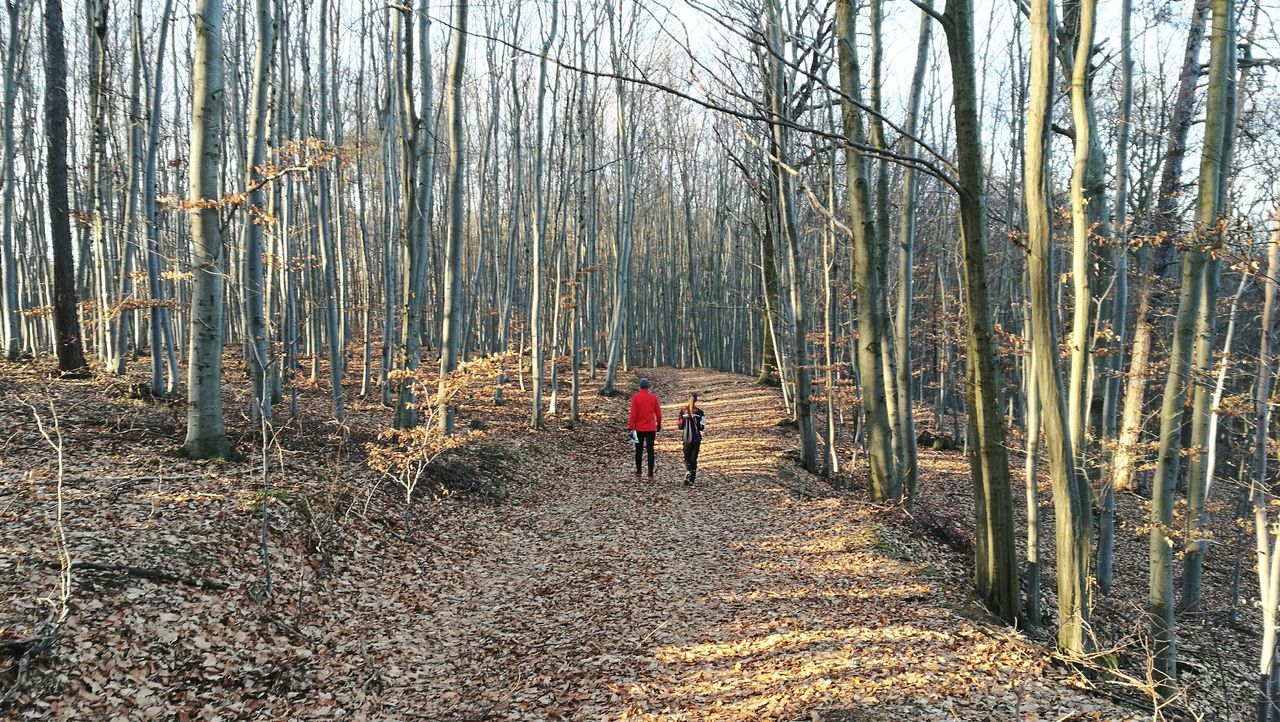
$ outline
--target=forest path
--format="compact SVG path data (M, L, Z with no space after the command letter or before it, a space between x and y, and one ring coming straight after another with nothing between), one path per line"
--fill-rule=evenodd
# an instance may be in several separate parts
M476 385L461 405L461 427L490 429L476 443L518 449L518 461L489 476L511 493L498 504L474 494L420 498L406 530L402 491L369 468L359 450L388 420L376 398L351 405L360 436L350 458L336 455L344 441L324 422L329 397L322 390L304 396L304 414L273 462L269 549L274 592L264 601L259 545L263 495L257 471L248 462L200 463L174 457L180 406L122 402L111 386L88 380L59 385L54 394L69 455L64 500L68 552L77 563L64 636L20 707L19 719L562 720L931 720L1124 719L1126 714L1071 686L1044 648L988 621L967 599L967 561L912 532L901 511L867 504L863 492L834 493L828 485L794 468L795 431L778 423L785 415L777 390L757 387L746 377L702 370L647 369L670 417L695 389L709 418L698 489L686 489L673 418L661 436L657 484L634 482L631 449L623 437L628 399L597 396L598 378L584 384L581 422L549 414L547 432L527 433L528 389L509 388L508 405L495 408L490 384ZM54 498L50 455L22 398L47 398L47 377L36 368L0 398L0 418L13 419L7 443L0 444L0 640L24 636L61 580L50 533ZM221 581L225 589L171 583L87 569L85 562L132 564ZM965 473L962 468L936 453L928 458L928 480Z
M706 719L810 719L814 712L828 719L1022 719L1099 709L1097 701L1066 686L1043 652L1006 630L969 620L911 543L876 523L883 510L825 491L803 474L787 471L795 434L777 423L784 415L776 390L754 387L747 378L707 370L648 370L668 418L658 445L657 483L634 482L630 447L622 441L625 401L614 409L615 424L599 423L574 449L542 449L546 471L538 471L530 494L468 515L474 553L452 558L444 578L421 581L431 600L412 620L412 636L421 638L430 656L404 660L431 689L400 688L406 698L433 692L440 717L468 719ZM685 489L674 416L690 391L699 391L708 422L698 489Z

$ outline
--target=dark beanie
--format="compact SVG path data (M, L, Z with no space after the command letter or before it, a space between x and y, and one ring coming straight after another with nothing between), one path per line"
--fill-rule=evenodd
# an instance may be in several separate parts
M650 380L647 378L641 378L639 381L639 387L642 389L648 389L650 386Z

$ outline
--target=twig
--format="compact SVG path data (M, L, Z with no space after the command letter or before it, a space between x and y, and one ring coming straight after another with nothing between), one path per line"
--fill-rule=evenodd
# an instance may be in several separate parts
M229 583L200 577L186 576L154 568L120 564L105 564L93 562L75 562L75 568L89 571L112 572L124 573L128 576L161 582L179 583L196 588L203 588L219 590L225 590L231 588ZM47 562L44 566L52 568L56 568L53 562Z
M47 652L54 644L59 630L69 614L69 603L72 585L72 563L66 542L65 527L63 523L63 487L65 476L64 445L57 413L51 394L47 394L52 433L46 428L43 420L35 406L28 403L40 434L55 453L57 469L54 531L58 561L54 568L59 570L59 596L57 600L42 598L38 601L50 605L50 612L37 625L31 642L21 654L14 665L16 671L13 681L0 697L0 711L5 710L16 693L25 683L31 663Z
M667 619L657 626L642 638L639 644L642 646L648 642L656 633L669 624L671 620Z

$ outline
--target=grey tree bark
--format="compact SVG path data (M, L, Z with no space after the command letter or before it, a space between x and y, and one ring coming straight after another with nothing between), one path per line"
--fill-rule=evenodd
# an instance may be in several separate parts
M462 279L462 244L464 228L464 180L465 142L463 120L462 84L466 53L468 5L467 0L455 0L453 18L453 39L448 80L447 101L449 112L449 168L450 202L449 225L445 253L444 314L442 322L439 403L444 405L445 433L454 433L456 406L446 401L448 378L457 368L460 342L458 330L461 321Z
M231 451L224 424L221 389L224 312L223 300L224 248L220 218L219 174L223 156L224 65L222 47L222 27L224 12L223 0L198 0L193 14L195 45L192 69L192 115L188 196L192 247L192 288L189 335L187 435L182 448L191 458L226 458Z
M1053 489L1058 579L1058 646L1071 655L1083 653L1087 645L1086 630L1090 611L1088 566L1091 531L1090 491L1075 469L1061 379L1057 362L1057 334L1054 325L1052 242L1049 180L1047 174L1051 106L1054 83L1054 32L1056 24L1053 0L1034 0L1031 5L1030 101L1027 114L1024 181L1028 220L1028 258L1033 370L1044 431L1043 441L1048 445L1049 471Z
M401 370L395 425L402 429L417 427L419 419L415 386L421 362L423 314L428 288L428 266L430 247L432 197L434 184L434 134L430 132L433 88L429 34L429 0L419 0L416 13L399 12L395 21L404 45L395 97L398 107L398 122L403 148L401 181L404 200L401 217L401 231L406 234L408 264L403 301L404 310L399 340L401 344L398 364ZM418 15L417 44L422 85L419 111L414 113L412 99L413 50L414 46L412 15Z
M875 221L872 217L865 156L849 144L845 148L848 202L850 206L852 242L852 284L861 312L857 314L858 347L857 351L862 409L865 420L869 478L868 489L874 501L897 500L902 494L901 480L896 473L885 395L880 346L883 329L876 326L876 314L871 311L883 294L878 287L876 265L879 260L874 253ZM836 40L839 62L840 87L845 96L841 100L844 136L856 144L865 145L865 137L859 110L851 101L858 96L860 84L854 10L851 0L838 0L836 7Z
M773 166L778 192L778 215L786 263L793 325L792 350L796 381L795 398L796 418L800 433L802 466L815 474L818 470L817 434L812 412L812 385L807 336L808 328L803 268L800 262L799 238L797 234L791 173L789 168L785 168L788 139L782 123L771 123L772 152L775 156ZM782 31L777 0L767 0L767 36L772 47L769 58L770 74L770 109L775 118L786 118L784 109L785 87L780 59L782 55Z
M900 210L897 267L899 292L895 323L899 403L898 414L902 437L900 444L903 455L901 471L909 508L914 505L918 476L918 459L911 390L912 370L911 340L910 336L914 289L913 284L914 246L916 231L916 208L918 193L918 178L914 167L906 164L902 171L902 205ZM918 130L928 64L933 19L922 11L915 67L910 88L908 114L905 125L904 155L913 158L916 154L914 137ZM926 8L932 8L932 0L922 0Z
M1212 28L1205 129L1201 162L1194 245L1186 252L1182 264L1182 279L1169 362L1169 368L1160 414L1160 438L1152 492L1150 546L1150 593L1149 610L1154 648L1155 670L1162 694L1169 695L1177 675L1177 658L1175 637L1172 539L1167 534L1173 523L1174 489L1179 469L1184 405L1190 379L1196 320L1205 284L1206 246L1215 233L1219 214L1219 187L1227 96L1231 0L1211 0Z
M67 157L68 131L67 66L61 1L46 0L44 4L45 56L45 100L44 117L47 148L46 169L51 252L53 260L54 322L59 372L64 373L78 372L86 366L78 311L68 192L68 164Z
M533 171L533 185L535 193L532 224L533 228L533 245L530 262L531 266L530 309L529 316L533 391L531 405L530 427L541 430L545 426L543 418L544 365L543 332L542 264L547 231L546 190L543 186L545 133L544 129L546 82L548 58L558 32L559 10L559 0L550 0L550 26L543 45L539 68L537 97L535 153Z
M1174 249L1166 242L1156 250L1144 248L1139 251L1138 286L1133 337L1117 446L1112 462L1112 486L1118 490L1134 489L1135 468L1141 460L1138 448L1143 426L1145 394L1155 320L1153 316L1157 282L1151 276L1163 276L1165 267L1172 262ZM1173 234L1175 213L1180 195L1182 168L1186 152L1187 136L1195 116L1196 86L1200 76L1200 54L1209 0L1195 0L1185 48L1177 95L1169 124L1169 141L1163 164L1157 197L1154 233Z
M607 395L613 394L622 353L623 332L627 323L631 301L630 275L634 243L634 204L633 185L635 162L632 151L634 147L633 129L628 121L631 110L625 82L620 78L625 71L623 56L635 27L631 24L625 32L614 8L611 3L606 10L609 17L611 63L618 77L615 81L616 123L616 141L621 162L619 168L619 216L616 236L617 250L613 287L612 312L606 354L606 371L601 393Z
M244 179L246 187L253 188L248 197L248 217L245 223L245 279L244 326L250 350L248 362L253 400L251 411L251 419L270 418L272 401L267 381L270 361L268 354L269 331L264 300L264 232L266 205L266 195L256 180L266 159L267 111L267 97L275 42L277 21L273 15L269 0L254 0L258 33L253 68L253 86L248 129L249 156L246 160Z
M1128 177L1130 127L1133 101L1133 61L1131 35L1132 15L1132 0L1121 0L1120 57L1120 100L1117 124L1115 170L1115 202L1113 212L1113 232L1117 248L1114 258L1116 275L1111 329L1115 338L1115 349L1109 360L1109 380L1104 400L1102 433L1105 438L1116 438L1119 395L1124 365L1126 329L1128 311L1128 257L1129 233L1127 211L1129 182ZM1101 522L1099 535L1097 576L1100 592L1105 595L1111 592L1113 577L1116 478L1113 472L1104 481ZM1145 388L1145 383L1136 388Z
M1257 722L1269 722L1274 702L1271 692L1277 673L1277 611L1280 607L1280 547L1275 523L1270 519L1267 507L1268 491L1268 445L1273 377L1277 295L1280 290L1280 205L1276 213L1277 228L1272 231L1267 250L1267 269L1264 281L1264 299L1253 402L1256 415L1256 425L1254 429L1250 492L1254 521L1256 565L1262 610L1263 634L1259 660L1259 697L1257 707Z
M996 344L987 271L987 215L985 170L983 165L974 51L973 8L970 0L948 0L942 19L951 63L957 158L957 175L967 318L966 337L969 423L974 443L969 455L974 494L977 531L975 574L977 592L996 616L1011 624L1019 618L1020 610L1008 458L1003 417L1000 408L1001 381L996 360Z
M3 272L4 291L0 299L0 312L3 316L3 357L11 361L17 359L21 344L20 305L18 293L18 262L14 240L14 225L17 209L15 200L16 192L14 121L17 102L18 78L18 52L22 45L19 35L19 23L21 8L20 0L7 0L5 4L7 17L7 43L4 65L4 102L0 144L3 156L0 160L0 180L3 184L2 217L0 231L0 262Z

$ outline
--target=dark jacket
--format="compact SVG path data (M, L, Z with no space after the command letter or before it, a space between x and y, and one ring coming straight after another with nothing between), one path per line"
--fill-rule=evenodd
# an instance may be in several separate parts
M704 412L699 408L695 406L692 415L689 414L687 407L682 407L677 422L677 426L682 432L682 443L701 442L705 428L705 419Z

